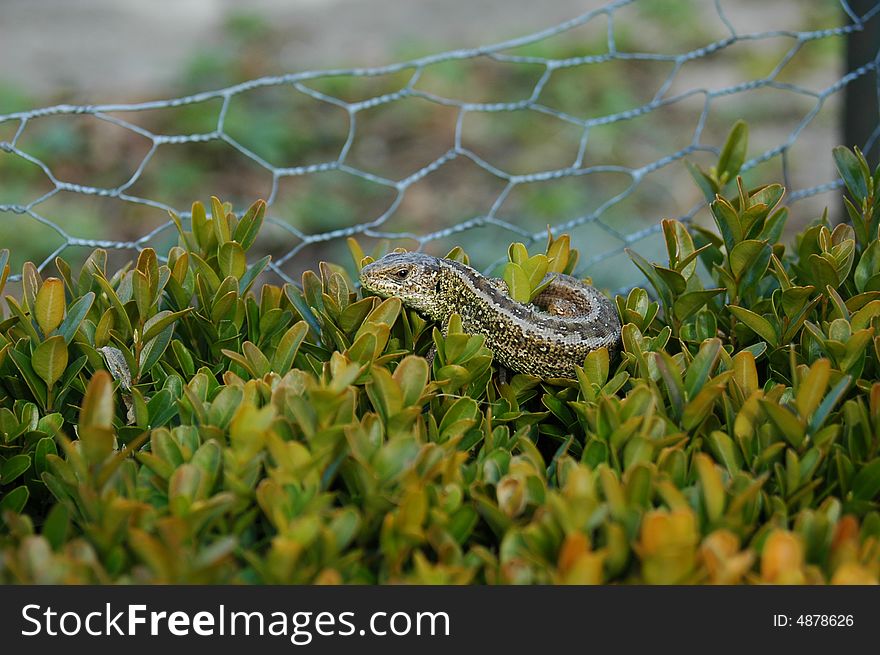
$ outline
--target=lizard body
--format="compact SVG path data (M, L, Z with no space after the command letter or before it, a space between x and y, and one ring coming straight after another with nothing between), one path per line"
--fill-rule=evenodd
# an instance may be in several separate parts
M616 309L609 299L592 287L568 275L549 274L552 278L547 287L528 304L519 303L508 295L503 281L486 277L465 264L418 253L392 253L364 267L361 272L361 282L365 289L384 297L397 296L407 306L440 323L444 329L452 313L460 314L465 332L486 335L486 343L500 363L515 371L542 377L575 377L575 366L582 366L589 351L606 346L612 355L618 344L621 328Z

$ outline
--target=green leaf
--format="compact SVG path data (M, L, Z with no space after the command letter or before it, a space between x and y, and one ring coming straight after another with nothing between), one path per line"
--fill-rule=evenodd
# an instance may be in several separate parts
M831 364L829 360L823 358L814 362L804 377L800 382L796 397L796 404L801 417L809 419L820 403L825 393L831 373Z
M769 264L771 251L767 243L755 240L746 240L737 243L731 251L729 259L732 273L738 282L747 276L750 286L762 278Z
M191 464L200 470L200 477L197 497L202 498L207 498L213 490L214 485L220 473L223 453L216 441L211 440L202 444L192 457Z
M847 309L846 303L834 287L828 286L825 290L831 303L837 313L837 318L841 318L846 321L850 320L849 308Z
M759 240L765 241L771 244L777 243L780 239L786 222L788 218L788 207L781 207L775 211L765 220L763 228L756 237Z
M63 390L67 388L76 380L80 372L84 367L89 358L85 355L82 355L71 363L68 364L59 382L59 389Z
M667 287L671 290L673 297L677 296L684 293L687 287L687 282L682 274L675 270L654 264L653 267L658 275L665 283Z
M813 414L810 420L809 429L811 433L815 434L822 426L835 405L842 399L852 381L852 377L848 375L844 375L831 389L819 405Z
M5 461L0 468L0 485L6 486L22 475L30 468L31 462L30 456L26 454L20 454L12 457Z
M108 428L112 427L115 414L115 408L113 398L113 388L112 379L108 371L98 370L90 381L84 396L79 419L79 427L99 427Z
M182 516L186 514L197 497L202 475L200 469L192 464L186 463L179 466L174 472L169 480L168 493L169 507L174 515Z
M242 345L243 354L251 365L251 369L256 373L256 377L263 377L270 369L270 363L268 359L256 345L249 341L245 341Z
M793 341L798 332L814 309L822 299L821 295L815 298L802 308L799 314L792 318L788 326L782 336L781 343L789 342Z
M393 379L398 383L403 395L403 406L409 406L416 405L424 390L429 378L429 370L427 362L424 358L409 355L403 359L393 373Z
M152 295L150 282L146 275L141 270L135 270L130 272L133 296L138 310L138 314L142 321L150 316L150 310L156 299Z
M570 244L570 236L566 234L562 235L555 239L552 239L552 233L549 238L551 239L547 249L547 256L550 262L549 271L557 273L564 273L568 263L571 251Z
M546 255L539 254L530 258L522 264L522 267L528 277L530 288L535 291L544 279L549 269L549 261Z
M875 317L880 316L880 300L876 300L868 303L853 314L850 320L854 330L859 330L868 328Z
M844 146L837 146L832 151L835 164L848 189L853 196L860 204L864 201L868 194L867 186L863 174L862 167L856 155L848 148Z
M733 356L731 361L734 374L734 379L747 398L750 395L758 389L759 380L755 363L755 357L754 353L747 349L743 349Z
M462 397L455 401L444 415L439 427L441 442L449 440L464 434L469 428L476 424L479 413L479 409L477 403L472 398Z
M738 120L734 125L720 154L717 167L719 178L724 182L732 180L739 174L746 157L748 145L748 126L744 121Z
M702 192L707 203L711 202L719 191L712 178L705 174L698 166L685 159L686 166L695 182Z
M40 287L35 300L33 314L44 336L51 334L62 322L66 305L64 285L60 279L52 277L46 279Z
M64 339L61 335L56 335L39 344L34 350L32 358L32 365L34 370L46 384L50 388L60 379L64 372L68 362L68 350Z
M191 213L192 230L196 243L202 252L206 252L212 244L212 240L216 245L216 239L213 234L213 229L208 221L205 207L203 203L197 201L193 203ZM194 249L190 249L190 254L194 254Z
M245 273L240 277L239 284L239 292L242 296L249 290L258 277L268 265L271 260L271 256L267 255L259 260L249 267Z
M728 310L739 320L772 346L776 347L779 338L775 329L769 321L763 317L751 311L741 307L732 305L728 305Z
M43 437L38 441L34 451L34 462L36 474L40 477L47 469L47 459L48 455L57 455L57 449L53 437Z
M40 405L45 407L47 403L47 389L45 384L41 378L37 375L32 366L31 360L27 355L13 348L8 350L8 355L19 370L27 385Z
M146 342L140 354L139 369L139 375L142 376L150 371L162 356L170 343L173 335L174 325L169 324L151 340Z
M871 501L875 500L880 492L880 458L876 458L861 467L853 480L851 493L857 500Z
M589 382L601 386L605 384L608 378L609 372L610 359L608 349L603 347L589 352L585 359L583 370L585 373Z
M768 210L772 210L778 204L785 192L784 186L775 183L766 185L755 190L749 197L749 203L750 207L762 204L766 206Z
M283 286L284 294L302 318L309 324L310 328L317 334L321 334L322 331L317 319L301 290L292 284L288 283Z
M120 334L124 338L132 334L131 321L123 305L115 291L107 280L101 275L96 273L92 276L107 296L116 313L117 323L121 327Z
M18 325L21 327L32 342L36 343L40 341L40 337L30 319L24 310L12 296L6 296L7 304L12 312L18 319Z
M717 338L710 338L702 343L698 352L688 367L684 382L685 388L688 398L693 398L701 389L710 376L718 361L722 345L721 340Z
M710 208L714 219L723 239L729 253L734 247L743 237L742 227L736 211L728 201L719 196L716 200L711 203Z
M708 443L717 461L724 465L730 475L734 475L741 469L741 457L734 441L726 433L716 430L711 433L708 438Z
M508 256L511 263L522 265L529 257L526 246L522 243L512 243L508 249Z
M531 297L531 287L527 273L520 264L510 262L505 265L503 272L503 279L507 283L509 296L514 300L521 303L528 303Z
M212 225L214 229L214 234L218 245L221 246L230 240L231 236L225 210L221 201L216 196L211 196L210 200L211 204Z
M309 329L307 324L303 321L299 321L286 331L279 342L272 358L271 370L276 371L280 376L286 374L292 366L297 353Z
M87 315L95 299L95 294L89 291L76 301L68 308L66 317L62 322L58 329L58 333L62 336L67 344L71 343L78 329Z
M241 219L233 232L233 239L240 244L242 249L246 251L252 246L258 235L263 223L267 207L266 202L261 199L252 204L252 205Z
M713 297L727 290L723 288L717 288L704 290L687 292L676 298L673 307L673 312L676 318L680 321L684 321L704 306Z
M172 419L178 412L177 406L174 401L174 397L169 389L166 388L153 395L147 402L147 412L149 416L149 427L153 428L160 427Z
M228 319L236 314L236 304L240 296L237 291L233 290L226 293L219 298L215 300L211 309L211 320L215 325L219 325L222 320Z
M144 248L139 254L136 263L136 269L142 272L146 277L150 284L150 296L155 297L158 292L159 270L157 255L153 248Z
M663 379L667 389L667 394L676 419L680 418L683 411L685 400L685 392L683 383L681 377L681 373L674 359L664 351L656 352L656 363L658 371Z
M70 512L64 504L60 503L56 503L48 513L41 532L54 550L60 550L66 542L68 537L70 526Z
M201 257L195 253L190 252L189 255L190 262L197 275L201 276L211 293L215 293L222 282L214 269Z
M672 296L668 285L659 277L652 264L639 254L633 250L628 248L624 250L630 258L653 286L665 309L671 308L672 303Z
M787 442L796 448L802 444L806 433L806 424L801 420L790 410L772 401L761 399L760 403L771 422L780 432Z
M9 267L8 263L10 254L8 249L0 249L0 293L2 293L9 274Z
M0 501L0 517L5 511L10 511L17 514L23 510L29 498L30 493L27 487L23 485L8 492Z
M247 268L246 256L241 245L233 241L227 241L220 246L218 253L218 263L220 271L224 277L232 276L237 280L241 278Z
M251 364L244 356L239 353L228 349L221 349L221 354L222 354L246 370L250 376L254 378L258 377Z
M42 283L41 276L35 265L30 261L25 261L22 267L22 304L33 316L36 295Z
M180 318L194 310L191 306L182 310L175 312L171 312L167 310L161 311L146 321L144 325L144 332L141 338L144 343L148 342Z
M827 286L837 288L841 282L834 265L824 256L816 254L810 254L807 261L811 278L815 285L823 289Z
M721 518L723 513L727 494L726 495L721 474L717 466L707 454L699 452L695 457L695 463L700 482L704 503L709 520L713 522Z
M857 290L860 292L866 291L870 279L880 272L880 240L871 240L870 244L864 251L854 272L854 280Z
M811 286L793 286L782 291L782 307L783 311L787 317L793 318L799 314L808 301L811 294L815 291L815 287Z
M690 278L695 271L696 265L694 261L696 255L693 240L686 227L679 221L671 219L663 219L661 223L670 265L686 279Z

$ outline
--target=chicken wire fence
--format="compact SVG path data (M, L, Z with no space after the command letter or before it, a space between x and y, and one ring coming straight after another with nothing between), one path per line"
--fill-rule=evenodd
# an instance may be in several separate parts
M825 13L822 27L765 29L765 19L734 20L730 3L702 3L700 23L713 25L703 33L641 40L639 33L622 40L621 27L650 28L656 14L640 15L642 1L618 0L545 30L489 46L451 51L381 67L310 71L262 77L228 87L165 100L129 104L61 105L0 115L0 158L18 158L38 170L50 187L32 198L0 204L0 246L26 227L20 221L40 223L41 270L68 249L95 248L135 251L174 240L174 228L166 213L173 210L188 220L187 207L157 191L153 196L137 192L140 180L166 149L218 142L270 179L267 190L241 193L234 210L240 211L262 194L268 202L267 222L276 227L266 248L274 253L270 269L287 282L349 236L438 251L459 242L487 268L505 256L507 242L518 239L529 245L545 238L548 224L554 233L571 232L582 253L580 271L611 288L634 284L618 267L626 247L652 249L664 214L693 221L705 206L696 187L687 180L684 158L711 163L735 117L753 112L751 156L743 168L784 179L790 204L819 196L842 186L831 166L830 147L837 143L835 112L841 91L856 79L877 73L878 56L840 74L839 51L829 59L816 58L817 44L837 43L878 17L879 6L860 16L844 0ZM331 112L342 112L347 122L339 148L320 161L276 162L228 128L228 117L239 101L267 89L282 89L313 105L307 124L290 115L290 130L314 132ZM147 148L119 185L92 185L66 180L53 164L51 143L27 142L29 131L48 119L84 117L114 126L146 140ZM451 112L452 120L416 123L418 130L433 130L430 147L416 144L405 161L418 164L400 174L386 174L371 165L370 153L394 151L397 116L372 140L360 137L374 115L409 102L407 117L418 110ZM339 185L324 195L351 185L355 197L345 224L322 225L320 215L307 226L299 222L295 190L286 206L278 201L288 183L333 173ZM455 97L457 78L448 66L477 64L481 67L526 68L536 74L521 97L505 97L504 77L492 78L477 99ZM138 117L187 107L204 107L214 129L183 134L148 128ZM113 203L100 224L104 234L81 234L64 217L74 197L95 197ZM557 100L569 89L601 88L607 94L624 85L631 75L629 97L572 108ZM340 80L373 80L401 79L399 88L357 98L333 90ZM163 220L125 226L126 238L116 239L127 206L156 210ZM541 206L542 188L563 184L575 189L565 202ZM602 31L601 49L570 56L587 30ZM444 197L465 186L479 187L468 204L444 205ZM356 195L370 188L384 191L384 205L358 202ZM440 194L430 195L433 180L458 164L455 177L444 180ZM190 199L223 194L224 189L184 188ZM512 131L493 130L493 123L515 114ZM0 178L0 196L18 184L14 174ZM428 83L438 68L446 71L446 86ZM870 152L879 133L876 128L863 148ZM523 160L520 152L530 148L538 153ZM124 169L126 164L109 161L106 167ZM538 202L537 220L528 214ZM562 39L566 45L560 50L551 46ZM259 112L249 125L259 128ZM548 166L534 165L546 155ZM560 77L566 84L550 90ZM693 48L690 41L708 37Z

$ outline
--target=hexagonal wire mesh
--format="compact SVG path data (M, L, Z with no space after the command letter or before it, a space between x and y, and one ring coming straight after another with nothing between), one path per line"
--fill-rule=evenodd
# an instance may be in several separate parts
M877 70L877 57L841 75L834 68L840 57L815 58L816 45L840 41L878 16L878 6L859 17L844 0L819 15L824 25L752 31L729 16L720 0L700 6L700 34L669 33L668 38L640 39L638 33L655 19L644 1L618 0L546 30L493 45L453 51L381 67L301 72L260 78L225 88L161 101L87 106L60 105L0 116L0 158L16 158L38 170L47 183L38 196L0 205L0 243L8 242L19 228L14 217L42 224L50 236L40 269L66 250L80 247L128 250L173 243L173 225L167 220L140 223L124 216L133 206L190 216L176 198L223 195L223 189L183 188L180 194L141 195L137 189L159 154L172 147L219 145L254 177L264 175L265 188L245 188L236 199L236 211L263 193L269 205L268 221L277 228L262 246L275 254L270 269L287 282L349 236L441 252L452 243L464 243L483 267L501 259L508 239L531 244L545 237L547 223L554 233L572 232L574 244L583 250L580 270L607 288L624 288L637 282L617 265L624 248L658 249L659 218L668 215L696 221L705 205L685 172L684 158L711 160L733 119L746 114L755 120L753 153L743 170L784 178L790 204L840 188L830 165L830 142L810 135L833 134L827 109L850 82ZM41 132L29 140L31 129L58 118L68 121L87 119L116 127L111 141L121 133L142 141L131 172L116 185L92 185L69 181L77 172L53 165L52 142ZM269 92L293 94L297 102L288 105L290 132L310 134L296 162L249 144L248 127L259 128L259 109L273 98L256 95ZM113 203L90 236L64 221L73 196L87 196ZM194 107L211 129L171 134L137 117ZM478 76L493 67L499 70L476 96L460 98L461 66L475 66ZM321 199L309 220L300 214L301 182L318 177L326 182L309 192ZM398 131L434 132L406 142L407 155L391 162ZM519 98L506 84L516 68L533 74ZM130 144L107 149L107 170L124 170L113 153L133 150ZM320 134L328 121L343 121L337 136ZM331 220L327 200L348 203ZM253 106L233 130L229 115ZM204 159L212 165L222 153L214 150ZM863 149L870 151L878 134L876 129ZM824 171L800 165L824 161ZM126 220L125 238L112 239ZM378 134L362 134L384 120ZM358 81L383 80L381 85L357 85ZM0 188L16 185L9 173ZM445 202L463 190L464 201Z

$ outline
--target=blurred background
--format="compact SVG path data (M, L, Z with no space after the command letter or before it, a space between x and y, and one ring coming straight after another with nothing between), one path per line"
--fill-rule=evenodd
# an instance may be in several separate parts
M873 144L876 109L876 2L824 0L643 0L610 4L602 0L158 0L0 0L0 143L0 245L12 249L14 272L28 259L39 263L58 251L76 266L95 244L113 248L119 262L146 245L165 252L177 239L167 227L167 207L185 212L192 202L217 195L241 210L258 198L269 198L272 222L252 254L273 253L281 275L292 280L324 258L349 263L344 228L373 225L357 237L368 251L384 235L405 235L390 244L442 254L462 244L479 267L489 267L506 253L507 244L556 226L570 232L584 264L580 272L610 290L638 283L640 275L621 250L629 245L650 258L661 258L660 218L684 216L708 220L684 159L708 166L735 120L746 119L751 127L749 185L786 180L793 203L789 232L818 217L827 204L835 217L840 209L830 148L841 143ZM256 85L231 95L226 109L218 93L179 107L167 102L133 112L128 105L217 90L265 76L344 69L286 84ZM607 7L571 29L485 55L472 49L536 32ZM469 52L380 75L353 71L460 49ZM847 28L868 11L859 49L847 48ZM60 104L102 106L101 119L77 108L33 114L34 109ZM564 62L548 75L546 61ZM862 129L845 135L845 124Z

